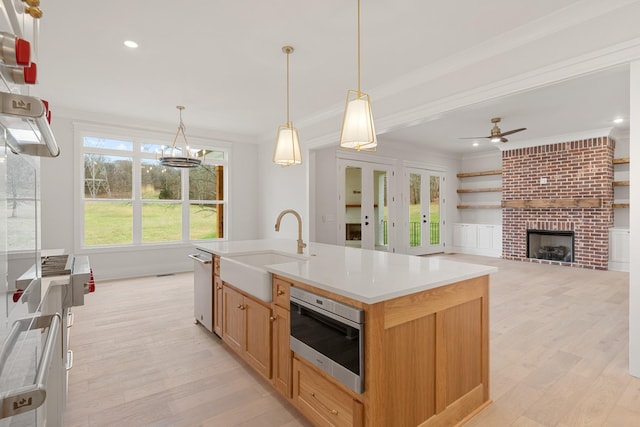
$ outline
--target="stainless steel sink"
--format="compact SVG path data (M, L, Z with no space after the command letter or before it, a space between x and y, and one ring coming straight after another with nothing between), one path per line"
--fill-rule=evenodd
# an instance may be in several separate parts
M253 296L266 302L272 302L272 290L271 275L264 266L294 262L304 262L308 259L305 255L289 254L276 251L263 251L248 254L228 255L220 257L220 276L222 280L239 289L244 291Z

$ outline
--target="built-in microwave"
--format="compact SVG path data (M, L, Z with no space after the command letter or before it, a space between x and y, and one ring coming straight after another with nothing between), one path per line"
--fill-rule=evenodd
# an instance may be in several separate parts
M359 309L313 293L297 287L292 287L290 294L290 327L291 333L290 342L291 349L306 360L329 374L342 384L358 393L362 393L364 389L364 311Z

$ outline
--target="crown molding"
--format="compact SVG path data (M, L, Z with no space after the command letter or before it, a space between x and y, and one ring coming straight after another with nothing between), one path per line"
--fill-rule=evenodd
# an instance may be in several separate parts
M609 127L607 128L602 128L564 134L543 138L541 138L502 144L495 146L501 151L507 151L516 149L533 147L568 142L577 141L601 137L609 137L611 134L614 128Z

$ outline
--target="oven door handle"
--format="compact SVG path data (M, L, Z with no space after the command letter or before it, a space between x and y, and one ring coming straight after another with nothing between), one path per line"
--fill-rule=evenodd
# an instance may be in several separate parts
M198 254L189 254L188 257L199 263L204 264L212 264L212 260L210 259L203 259L198 256Z
M4 393L0 394L0 419L16 415L36 409L44 403L47 392L47 383L48 375L60 331L61 315L57 314L17 320L14 324L0 355L0 374L11 352L16 343L18 336L22 331L49 328L36 374L34 384L17 388Z

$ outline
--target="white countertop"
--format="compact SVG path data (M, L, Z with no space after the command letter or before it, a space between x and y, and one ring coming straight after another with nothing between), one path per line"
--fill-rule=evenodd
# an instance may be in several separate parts
M367 304L371 304L429 289L496 272L496 267L453 261L445 257L437 256L423 257L368 250L310 242L304 252L304 260L264 266L267 271L323 289ZM296 254L296 240L274 239L263 240L232 241L196 244L196 248L221 256L257 253L264 251L273 251L289 254Z

